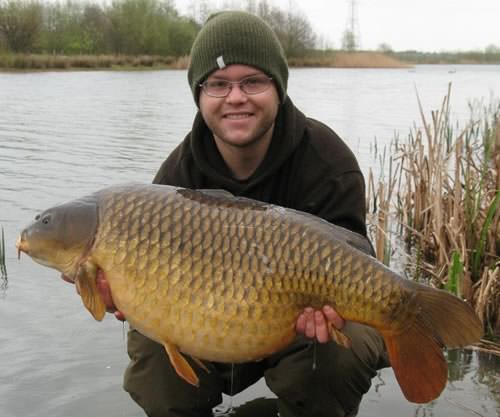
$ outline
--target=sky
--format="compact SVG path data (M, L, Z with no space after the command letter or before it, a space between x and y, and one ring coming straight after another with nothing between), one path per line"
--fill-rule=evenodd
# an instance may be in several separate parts
M452 51L482 50L489 45L494 44L500 48L500 0L356 0L357 20L360 37L361 49L376 49L383 43L389 45L394 51L407 50L415 50L431 52ZM350 0L267 0L286 11L291 3L293 8L307 17L315 33L327 41L327 45L334 48L340 47L342 35L350 19ZM187 14L194 0L175 0L176 7L181 13ZM232 2L226 0L210 0L219 7Z

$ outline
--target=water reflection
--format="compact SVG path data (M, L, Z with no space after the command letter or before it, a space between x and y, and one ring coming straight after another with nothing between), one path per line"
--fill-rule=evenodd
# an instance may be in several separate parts
M5 239L4 230L2 226L0 226L0 298L4 297L8 286L8 282L6 265L5 260Z
M0 299L4 298L6 295L7 290L8 286L8 280L6 267L2 265L0 265Z
M500 415L500 357L492 354L474 350L461 349L448 351L447 356L449 367L449 380L445 389L439 398L428 404L419 405L408 403L403 396L391 369L382 369L373 380L371 389L364 397L360 407L359 417L397 416L402 417L492 417ZM225 401L227 409L229 401L236 406L232 414L221 405L216 416L221 417L229 415L237 417L250 416L273 417L277 415L276 400L268 398L252 399L244 392L229 400L226 396ZM269 397L274 396L267 388L263 381L259 381L252 389Z

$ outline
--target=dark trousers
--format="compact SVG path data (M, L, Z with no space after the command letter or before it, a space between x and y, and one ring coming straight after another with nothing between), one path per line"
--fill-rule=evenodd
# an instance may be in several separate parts
M264 376L268 387L278 396L277 405L281 417L340 417L355 416L362 397L368 390L378 369L389 366L382 338L374 329L357 323L348 323L343 331L352 341L352 349L346 349L332 342L325 344L314 343L303 337L298 337L289 347L261 361L234 365L208 362L209 374L187 358L200 379L200 387L193 387L180 378L172 367L163 346L147 338L134 330L128 332L128 350L131 361L125 373L124 387L149 417L212 417L212 408L222 402L222 393L236 394L254 383Z

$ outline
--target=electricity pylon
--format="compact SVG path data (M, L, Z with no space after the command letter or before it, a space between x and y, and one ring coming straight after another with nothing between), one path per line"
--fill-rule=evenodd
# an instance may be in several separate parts
M343 49L353 51L359 49L360 45L360 34L358 14L357 10L358 6L358 0L348 0L348 19L345 32L343 36L342 43Z

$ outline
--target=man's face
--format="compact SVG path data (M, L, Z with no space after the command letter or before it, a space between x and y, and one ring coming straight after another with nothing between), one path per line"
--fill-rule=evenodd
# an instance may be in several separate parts
M199 107L206 124L216 137L216 141L221 141L226 146L243 148L257 144L262 139L267 137L271 134L278 111L279 105L279 96L273 81L268 89L258 94L248 95L241 90L238 85L234 84L230 93L226 97L218 98L209 96L201 88L199 99ZM264 75L264 73L254 67L242 65L231 65L223 69L218 70L209 75L207 81L221 80L234 81L239 81L245 78L256 75Z

